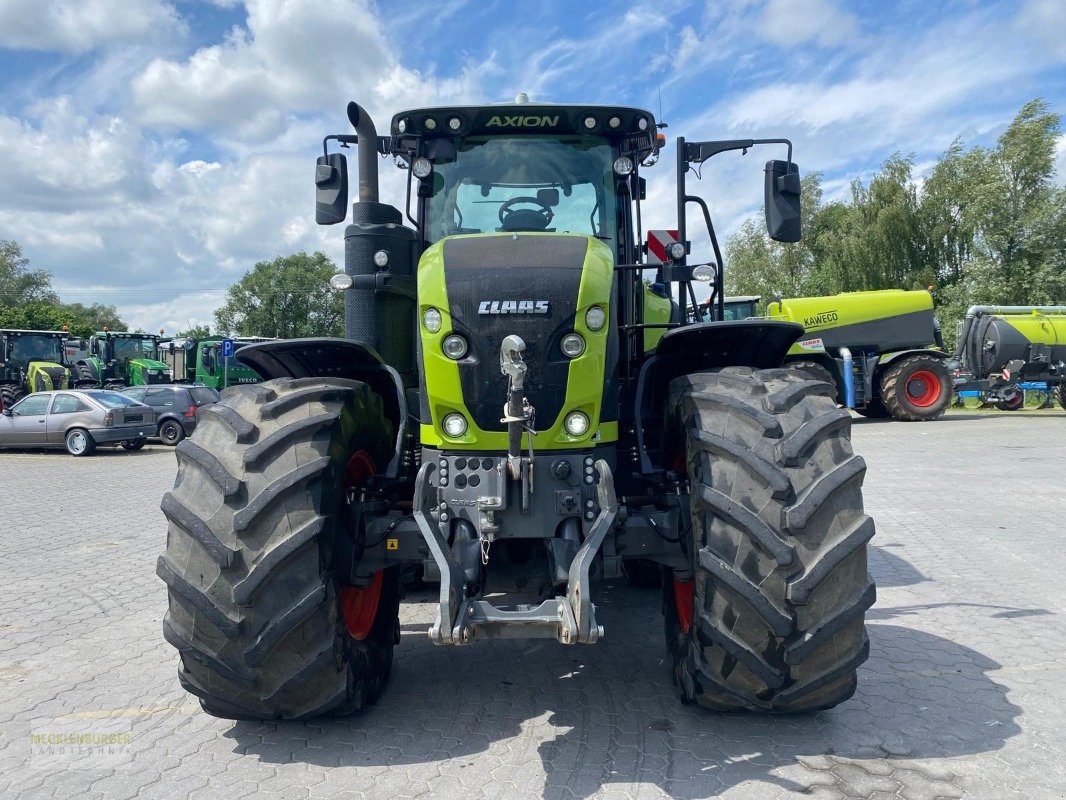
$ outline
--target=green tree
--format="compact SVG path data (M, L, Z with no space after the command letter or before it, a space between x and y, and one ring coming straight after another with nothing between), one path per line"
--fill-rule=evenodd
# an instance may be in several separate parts
M191 325L187 328L179 331L177 335L180 338L185 338L202 339L211 336L210 325L204 324Z
M290 338L314 336L337 336L342 334L344 313L343 296L330 289L329 278L338 271L335 265L323 252L309 254L302 252L258 263L228 290L225 304L215 312L216 330L242 335L257 335Z
M0 240L0 304L16 307L29 302L59 303L59 298L51 287L52 274L44 270L28 270L29 260L23 255L21 246L16 241Z

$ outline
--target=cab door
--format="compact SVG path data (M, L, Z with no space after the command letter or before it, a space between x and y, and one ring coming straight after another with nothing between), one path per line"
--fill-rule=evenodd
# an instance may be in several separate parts
M50 394L34 394L24 398L11 408L11 417L7 418L8 424L4 433L5 443L20 446L42 446L47 444L47 410L52 397Z

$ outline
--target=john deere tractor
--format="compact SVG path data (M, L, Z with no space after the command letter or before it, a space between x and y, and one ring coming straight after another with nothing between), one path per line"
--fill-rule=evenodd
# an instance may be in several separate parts
M249 344L238 354L265 382L229 388L220 403L201 409L196 433L177 447L178 475L162 502L170 533L156 570L170 590L163 635L180 653L179 681L212 715L245 719L290 719L352 712L376 700L389 679L398 632L403 568L422 567L440 581L429 638L441 646L469 646L494 637L545 638L567 645L592 644L611 633L596 604L596 579L620 577L633 562L659 564L669 666L681 700L718 710L799 711L829 708L851 696L868 649L863 613L875 601L865 550L875 530L860 497L865 462L851 450L849 414L836 407L834 386L781 365L803 325L764 319L723 321L721 255L708 206L685 188L689 171L717 154L771 145L787 158L765 164L767 227L773 239L799 240L799 175L788 140L676 141L678 235L660 268L661 294L645 286L641 239L642 168L656 163L663 140L651 113L632 107L532 104L521 94L514 104L415 109L395 114L384 137L355 102L346 109L356 132L326 136L315 173L318 223L337 224L347 217L348 163L328 144L357 145L359 198L345 232L345 271L330 282L346 299L346 336ZM393 158L408 174L408 197L396 207L378 201L378 156ZM687 244L686 210L695 205L714 254L694 259ZM710 281L714 320L698 323L694 281Z
M76 385L85 388L98 388L119 389L131 386L171 383L172 377L170 367L158 359L157 352L159 337L152 334L105 331L98 332L87 340L77 339L68 339L65 344L65 353Z
M63 365L63 340L69 334L61 331L0 330L0 408L8 408L29 392L69 388L70 373Z

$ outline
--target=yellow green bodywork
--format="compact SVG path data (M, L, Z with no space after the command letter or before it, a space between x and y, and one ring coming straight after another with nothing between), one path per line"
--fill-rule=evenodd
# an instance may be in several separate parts
M618 424L614 421L600 422L609 332L613 322L610 318L610 302L614 280L614 261L609 247L594 237L587 238L587 248L583 264L573 329L585 338L585 352L570 361L564 404L555 420L539 420L535 446L538 451L584 448L618 440ZM421 256L417 270L418 321L425 381L426 402L431 419L420 424L421 442L424 446L461 450L507 450L507 433L503 431L486 431L479 428L463 402L459 363L444 355L441 342L454 330L445 280L444 246L451 237L445 237L428 248ZM583 436L570 436L563 427L564 416L575 410L583 411L591 421L589 431ZM444 417L451 412L463 413L468 423L467 433L457 438L447 436L440 425ZM585 320L588 307L600 305L609 316L599 332L588 329ZM424 325L425 310L432 307L440 311L442 322L440 330L432 333ZM512 234L488 233L463 236L508 237ZM559 236L552 233L523 233L522 236ZM504 398L500 397L501 418Z
M673 304L670 298L657 294L645 284L644 289L644 324L665 324L670 322ZM643 344L645 352L654 350L663 336L669 331L665 328L644 328L644 340Z
M868 331L879 325L882 333L876 337L883 351L932 346L933 299L929 292L891 289L772 301L767 304L767 318L795 322L804 326L806 335L787 351L790 356L825 352L826 347L860 345L854 335L864 329ZM909 319L915 322L896 331L889 327L894 319Z
M995 314L991 315L1003 321L1019 332L1030 342L1035 344L1058 345L1066 344L1066 314L1047 314L1036 311L1026 314Z
M43 362L30 362L27 372L28 391L47 391L68 389L70 385L70 372L61 363ZM62 378L58 383L54 381L49 371L50 370L62 373Z

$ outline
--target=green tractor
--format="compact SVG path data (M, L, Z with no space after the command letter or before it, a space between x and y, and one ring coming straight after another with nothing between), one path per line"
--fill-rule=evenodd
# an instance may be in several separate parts
M234 357L225 358L222 354L222 344L224 337L214 336L201 339L183 338L164 340L159 343L159 358L166 363L172 372L175 382L200 384L219 390L235 385L257 383L263 380L255 370L241 363ZM266 337L233 337L235 351L252 344L274 340Z
M63 365L63 341L69 335L62 331L11 330L0 330L0 408L8 408L28 393L70 388L70 373Z
M347 106L356 133L326 136L316 170L318 223L339 223L347 217L348 163L327 144L358 145L358 195L347 230L345 270L330 281L346 297L346 339L300 339L249 345L238 354L265 382L229 388L220 403L201 409L196 433L177 447L178 478L161 503L170 531L156 570L170 590L163 636L180 654L179 680L209 714L238 719L295 719L353 712L377 700L389 678L399 626L403 569L430 565L440 587L428 635L435 644L458 646L496 637L544 638L566 645L591 644L607 635L593 580L624 576L629 565L655 562L664 602L666 652L681 701L719 710L800 711L829 708L850 697L869 647L863 619L876 594L867 569L867 544L875 531L860 495L866 463L851 450L849 413L836 407L834 387L781 364L804 327L788 320L723 320L721 254L707 205L686 190L686 174L719 153L772 145L788 155L765 165L767 227L774 240L799 240L799 174L788 140L677 141L678 236L658 270L659 290L645 284L640 211L646 188L640 169L656 163L663 138L650 112L625 106L531 104L521 94L514 104L418 109L398 113L383 137L361 106ZM377 164L383 154L408 170L407 214L378 200ZM686 244L686 210L696 205L714 255L695 260ZM694 280L711 283L715 320L698 324Z
M172 379L171 368L157 357L159 337L151 334L128 332L115 332L104 330L96 333L88 339L67 339L64 346L66 362L70 367L75 385L80 388L122 389L126 387L170 383Z

